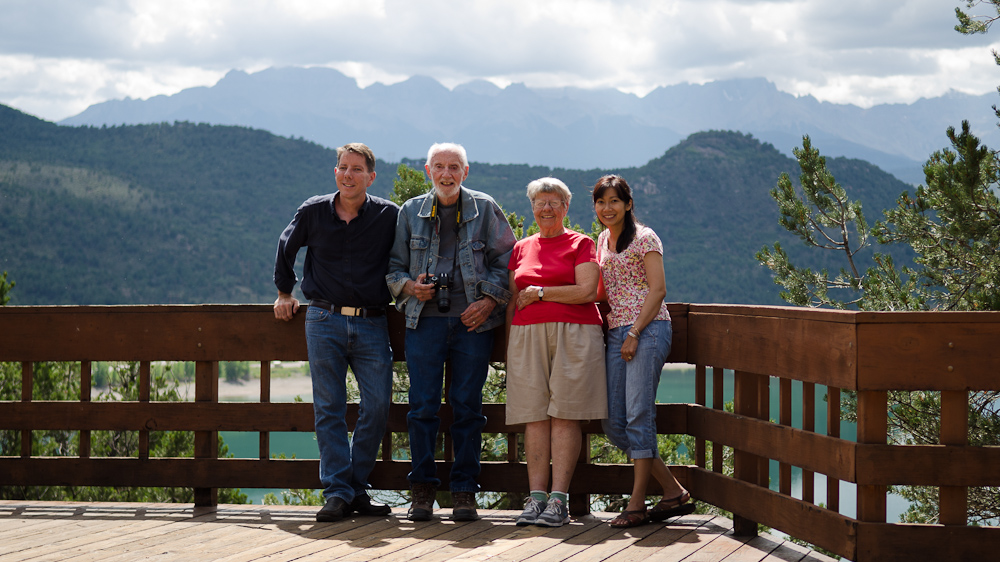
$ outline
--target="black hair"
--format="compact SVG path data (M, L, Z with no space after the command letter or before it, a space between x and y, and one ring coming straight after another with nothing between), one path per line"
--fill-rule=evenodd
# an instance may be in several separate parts
M622 177L615 175L607 175L602 177L595 183L592 194L595 203L601 198L608 189L613 189L626 206L625 214L622 231L618 238L615 252L620 253L627 249L636 236L639 223L634 216L634 202L630 209L628 204L633 202L631 190L627 182Z

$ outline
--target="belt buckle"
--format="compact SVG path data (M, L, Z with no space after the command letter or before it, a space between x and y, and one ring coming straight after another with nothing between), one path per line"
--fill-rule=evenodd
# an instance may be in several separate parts
M349 316L359 316L364 310L360 308L343 306L340 311L342 315Z

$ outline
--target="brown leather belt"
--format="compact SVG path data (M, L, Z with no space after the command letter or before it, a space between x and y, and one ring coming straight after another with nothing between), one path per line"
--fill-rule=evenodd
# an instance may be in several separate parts
M346 316L355 317L375 317L384 316L386 313L384 308L372 307L359 307L337 306L327 301L315 299L310 302L310 306L316 306L332 312Z

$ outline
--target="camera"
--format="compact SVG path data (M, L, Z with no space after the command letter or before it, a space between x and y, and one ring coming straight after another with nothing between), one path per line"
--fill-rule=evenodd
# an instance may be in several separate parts
M437 295L437 307L439 312L444 313L449 312L451 306L449 288L450 290L451 280L449 274L445 273L441 273L428 277L424 282L434 284Z

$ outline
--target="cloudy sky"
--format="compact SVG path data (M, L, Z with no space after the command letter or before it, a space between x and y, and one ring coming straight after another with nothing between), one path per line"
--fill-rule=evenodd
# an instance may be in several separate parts
M0 102L49 120L61 120L107 99L144 98L214 83L232 68L255 72L271 66L329 66L355 78L362 88L374 82L394 83L416 74L433 77L449 87L480 77L504 86L517 81L532 86L613 87L643 96L657 86L741 77L766 77L785 92L867 107L882 103L909 103L921 97L935 97L951 89L978 94L990 92L1000 83L1000 67L995 66L990 49L1000 49L1000 32L967 38L954 31L954 8L966 5L964 0L261 0L0 0ZM972 10L988 15L987 7Z

